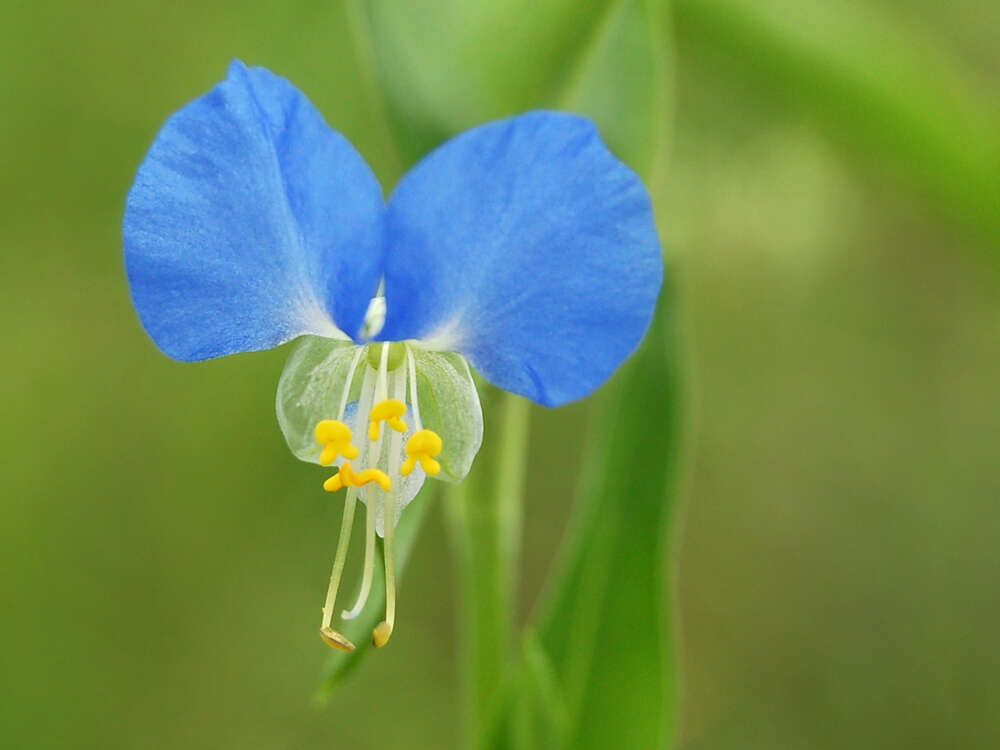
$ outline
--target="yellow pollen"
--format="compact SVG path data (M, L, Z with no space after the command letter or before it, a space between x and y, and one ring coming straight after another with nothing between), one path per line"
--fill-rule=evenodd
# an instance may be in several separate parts
M380 422L385 421L389 427L400 433L406 432L408 426L400 418L406 413L406 405L400 399L388 399L380 402L372 408L370 414L369 438L372 442L378 440L380 431Z
M406 444L405 449L407 457L400 468L400 474L404 476L410 475L418 459L425 473L432 476L438 474L440 470L440 463L433 458L441 453L443 445L440 436L432 430L422 429L412 435Z
M367 468L355 474L349 463L344 462L337 473L324 482L323 489L329 492L335 492L347 486L361 487L371 482L376 482L384 492L391 488L391 481L386 473L376 468Z
M324 446L319 459L321 465L327 466L333 463L339 455L347 459L355 459L359 454L358 449L351 444L352 433L350 429L339 420L321 420L316 426L314 434L317 442Z

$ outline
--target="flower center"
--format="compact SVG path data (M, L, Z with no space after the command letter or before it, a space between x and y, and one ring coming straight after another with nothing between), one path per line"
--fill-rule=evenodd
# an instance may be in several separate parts
M387 372L393 372L404 362L408 351L406 343L401 342L388 342L388 344L369 345L366 349L366 359L370 367L377 370L380 366L382 351L388 345L388 357L386 367Z
M338 418L321 420L315 427L315 438L322 447L320 463L328 466L341 458L337 473L325 481L323 487L330 492L346 489L344 513L320 631L323 640L336 649L354 650L353 643L331 627L335 601L347 554L356 502L361 491L366 507L366 544L361 586L355 606L342 612L342 619L349 620L360 614L367 601L373 578L377 511L381 510L385 572L386 606L385 619L373 629L372 638L375 647L383 647L391 635L395 617L395 596L393 538L399 489L404 477L409 476L418 465L428 476L437 474L441 467L436 458L444 448L440 435L422 426L417 398L417 381L413 354L406 343L394 342L358 347L342 392ZM345 423L350 395L359 364L364 372L355 414L355 432ZM403 439L409 428L403 418L408 412L407 394L415 430L403 446ZM356 433L366 436L369 441L359 450L352 442ZM357 471L350 461L355 459L362 468Z

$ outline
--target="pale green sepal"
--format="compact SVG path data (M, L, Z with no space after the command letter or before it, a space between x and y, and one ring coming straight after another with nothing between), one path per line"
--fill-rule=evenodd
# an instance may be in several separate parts
M304 336L298 340L287 361L278 383L276 409L278 421L290 450L298 459L318 464L321 447L316 441L314 431L317 423L324 419L337 419L343 391L357 348L352 342L336 340L315 336ZM361 389L362 377L360 365L351 387L351 399L356 400Z
M319 420L338 418L343 392L358 350L353 343L306 335L299 340L289 357L279 381L276 402L277 417L290 451L301 460L318 463L321 447L315 442L314 431ZM409 348L414 361L421 426L434 431L442 438L443 448L437 459L441 464L441 471L435 478L456 482L466 476L481 445L483 434L483 418L477 390L467 363L459 354L425 350L411 344ZM362 353L355 370L343 419L354 432L354 444L362 451L366 450L365 419L356 413L366 372L373 371L366 355ZM397 508L399 512L419 489L425 476L419 466L409 476L400 480ZM409 383L404 394L409 408L405 419L410 429L400 442L403 446L415 427ZM378 466L388 466L388 442L384 440ZM409 365L404 361L391 375L396 376ZM358 466L372 464L362 458Z
M443 439L443 449L438 459L441 464L441 471L435 478L453 482L461 481L469 471L482 443L483 433L483 416L478 394L468 365L462 355L424 350L411 347L415 362L418 388L418 403L423 427L434 431Z

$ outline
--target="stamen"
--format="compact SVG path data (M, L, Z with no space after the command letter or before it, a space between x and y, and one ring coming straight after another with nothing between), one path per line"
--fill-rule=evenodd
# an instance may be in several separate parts
M393 545L395 521L396 489L386 493L383 504L383 548L385 579L386 602L385 619L373 629L372 640L374 647L380 648L388 642L393 630L395 615L395 583ZM400 452L402 436L398 434L391 434L388 455L388 467L390 475L394 476L399 472ZM393 396L400 401L406 394L406 373L398 370L393 377Z
M409 346L406 346L407 365L409 373L410 402L415 425L415 430L419 432L422 428L417 395L417 382L415 368L415 359L411 351Z
M320 632L321 638L331 647L346 651L356 650L354 644L340 633L330 627L348 550L356 505L357 489L352 487L348 490L343 513L341 528L326 599L323 609L323 617ZM365 348L359 346L351 363L339 407L337 420L324 420L316 426L316 440L325 446L320 458L321 464L326 465L333 463L339 453L347 459L354 459L360 452L350 444L351 431L343 422L347 403L359 360ZM340 471L324 483L324 489L333 492L344 486ZM367 409L366 388L370 378L366 377L362 389L360 408ZM347 473L351 472L350 465L345 462Z
M362 471L354 476L354 482L355 486L362 486L374 481L380 486L382 490L388 492L391 487L391 481L386 473L376 468L369 468Z
M432 476L439 473L441 466L433 457L439 455L443 446L440 436L432 430L422 429L412 435L405 446L407 457L400 469L400 474L405 477L411 473L418 459L425 473Z
M339 470L338 473L325 480L323 484L323 488L325 491L333 493L338 491L347 485L343 482L344 478Z
M395 585L393 543L395 520L395 492L390 492L386 496L383 506L383 544L385 579L386 602L385 619L374 628L372 635L373 645L377 648L384 646L388 641L392 633L395 616Z
M387 399L376 404L370 412L369 439L374 442L379 439L380 432L379 428L380 422L385 421L387 425L397 432L404 433L408 429L406 423L400 419L406 412L406 404L400 399Z
M374 481L379 484L383 491L388 491L392 485L387 473L375 468L369 468L355 474L350 464L345 461L341 466L339 472L324 482L324 489L330 492L335 492L344 487L360 487Z
M323 617L320 632L321 636L326 643L332 647L348 651L353 651L355 647L351 641L330 627L336 598L344 567L350 542L350 536L356 504L357 489L352 488L348 491L345 502L340 533L325 603L323 609Z
M350 652L355 650L354 644L348 639L338 632L329 627L322 627L320 631L321 638L330 646L337 649Z
M342 393L337 419L343 421L353 381L358 363L362 355L365 351L365 347L358 346L351 363L343 392Z
M324 446L319 459L321 465L327 466L333 463L339 455L349 460L358 457L358 449L351 444L352 434L350 429L343 421L345 412L357 366L361 356L364 352L364 347L357 347L349 368L345 384L341 396L337 420L322 420L315 427L315 437L317 442Z
M365 364L357 414L355 416L355 428L363 428L367 413L370 408L375 384L375 372ZM339 472L336 476L329 478L323 487L330 491L335 491L330 485L344 486ZM371 567L370 559L373 553L373 541L369 538L366 542L365 565ZM324 610L324 617L333 613L335 601L330 600ZM366 524L366 531L369 537L374 535L374 521L370 519ZM348 498L357 498L358 489L351 487L348 491ZM353 474L349 464L346 470ZM370 487L359 491L370 491ZM358 348L363 352L363 346Z
M358 449L351 444L352 434L350 429L342 421L326 419L317 423L314 433L317 442L324 446L319 459L321 465L327 466L333 463L339 455L347 459L355 459L358 455Z
M396 587L393 550L398 487L394 486L390 478L410 474L418 461L426 474L433 475L439 473L441 466L435 458L442 450L442 440L433 430L422 429L417 400L415 360L408 346L397 342L392 350L395 364L389 369L390 345L383 342L377 368L366 367L358 405L356 429L362 429L367 415L369 444L364 455L368 468L355 472L349 460L341 461L338 472L324 482L324 489L331 492L348 488L338 545L323 613L321 636L330 646L351 651L355 647L348 639L330 627L338 590L344 568L359 488L363 488L366 508L366 540L362 579L356 602L351 609L342 611L341 616L346 620L356 618L363 610L371 591L374 572L374 551L376 540L376 512L381 509L385 587L385 618L372 631L372 644L379 649L389 641L394 628ZM369 364L374 365L374 347L359 347L353 358L336 420L323 420L315 427L316 440L324 446L319 461L327 466L339 458L354 459L362 454L351 443L352 431L343 421L354 375L362 353L367 352ZM405 445L406 459L402 458L402 440L409 427L402 419L408 408L406 402L408 379L410 397L417 428ZM372 482L386 492L380 509L376 508L376 494ZM385 435L389 443L383 456L382 421L393 431ZM407 367L399 367L405 354ZM380 463L387 471L377 468Z
M392 632L392 628L387 621L382 621L373 629L372 636L373 646L376 648L380 648L388 642Z
M432 476L440 472L440 463L433 458L441 453L443 445L440 436L434 431L423 429L419 411L416 374L415 367L415 358L407 346L407 364L409 375L410 402L413 413L416 430L407 442L405 449L407 456L400 470L402 476L410 475L418 459L425 473Z
M371 588L374 569L374 555L376 531L375 526L375 493L373 487L367 485L365 489L366 519L366 543L361 586L354 606L349 610L343 611L341 615L344 620L353 619L361 613L367 601ZM366 377L364 387L367 393L382 394L376 398L385 399L386 393L385 380L388 348L383 344L381 362L374 388L371 387L370 368ZM381 439L371 440L367 450L368 464L376 464L381 455ZM362 405L366 411L372 403L367 396ZM358 412L359 426L366 413Z
M371 587L374 568L375 526L375 511L374 507L375 495L373 488L366 486L366 542L361 587L359 591L357 600L352 608L341 613L341 617L346 620L354 619L360 614L366 603Z

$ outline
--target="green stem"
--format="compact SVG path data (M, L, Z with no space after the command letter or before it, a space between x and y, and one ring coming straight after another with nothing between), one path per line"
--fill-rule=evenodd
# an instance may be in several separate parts
M530 419L530 403L526 398L506 394L501 426L498 462L495 468L495 500L500 521L498 535L502 566L502 586L508 606L508 618L514 618L516 606L515 602L521 547L523 519L523 497Z
M529 401L506 394L499 423L487 438L487 449L480 456L474 470L464 482L450 487L446 504L459 590L462 680L468 747L479 748L486 746L510 663L517 573L523 513L522 500L530 416Z

